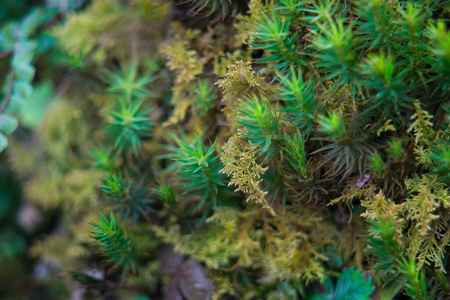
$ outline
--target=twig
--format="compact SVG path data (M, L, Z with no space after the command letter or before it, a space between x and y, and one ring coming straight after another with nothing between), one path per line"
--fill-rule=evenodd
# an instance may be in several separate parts
M0 109L0 115L5 111L10 101L12 95L14 82L15 78L15 74L13 69L11 69L11 77L9 86L8 93L1 108Z
M447 238L447 236L441 233L435 231L431 229L429 229L431 232L443 238Z

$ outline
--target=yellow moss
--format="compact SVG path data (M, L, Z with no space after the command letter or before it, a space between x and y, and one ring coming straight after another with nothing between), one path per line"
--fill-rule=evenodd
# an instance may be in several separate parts
M153 229L163 241L173 243L177 252L191 256L203 262L208 268L224 272L228 270L244 267L251 268L260 273L260 277L267 277L282 281L289 280L303 279L308 282L324 279L326 274L323 264L327 259L321 252L324 246L338 243L338 233L321 216L313 215L306 210L300 212L292 207L287 207L283 217L268 217L260 214L256 211L249 209L241 211L226 207L217 207L214 214L206 221L210 224L197 232L183 233L177 224L167 229L154 226Z
M229 186L234 185L238 186L236 192L241 191L248 195L247 198L247 202L252 202L261 204L271 215L276 216L276 214L272 207L269 205L266 199L267 192L262 190L260 186L262 179L260 179L262 174L263 174L268 170L256 162L257 157L256 152L257 146L252 145L250 142L246 141L242 131L241 131L230 138L228 142L224 145L220 157L225 167L220 172L227 174L230 178Z
M342 257L344 262L347 261L352 261L359 269L363 270L365 267L364 265L366 257L365 249L367 244L367 242L364 237L367 233L364 220L361 216L353 215L350 222L340 231L341 238L338 247L338 252Z
M345 205L351 209L353 209L353 202L357 200L362 199L366 197L373 197L375 194L377 188L373 184L367 183L362 188L358 187L357 182L358 178L351 178L349 182L340 196L336 198L331 200L328 205L334 205L339 202L343 202Z
M377 134L378 138L381 134L381 133L391 131L395 132L396 130L396 129L392 123L391 124L392 120L390 119L389 119L378 129Z
M254 94L265 94L272 91L272 87L260 76L255 76L255 73L252 69L250 62L246 62L240 61L228 67L228 72L225 79L220 80L216 83L219 87L223 88L225 94L231 98L231 95L240 95L240 97L247 96Z
M416 146L427 144L433 140L434 140L435 131L432 128L433 124L431 121L433 117L427 111L422 109L419 101L415 101L414 105L416 109L416 113L410 118L414 120L410 126L407 131L408 133L414 130L415 141Z
M361 205L365 207L366 211L360 215L370 220L380 220L391 221L395 225L396 229L396 235L395 237L398 244L402 246L402 229L404 226L404 219L400 217L404 208L404 204L396 204L391 201L391 199L386 199L383 193L380 191L372 197L368 197L361 201Z
M167 65L170 70L175 71L175 84L172 88L173 94L171 100L171 104L175 107L172 116L162 125L167 126L175 124L183 120L188 112L189 107L194 103L189 99L195 84L197 76L203 73L204 66L206 59L200 57L199 53L195 50L190 48L190 43L199 36L199 31L190 29L185 30L180 23L173 22L172 26L173 34L166 44L161 47L160 52L163 57L167 59Z
M224 79L218 80L216 84L223 89L223 100L226 105L224 111L229 121L234 122L236 118L236 112L240 102L246 97L261 96L268 96L273 92L273 88L270 84L266 82L262 76L257 76L253 70L250 62L240 61L228 66L228 71Z
M32 257L39 257L44 261L63 268L73 270L77 269L79 266L79 258L84 255L88 254L87 250L79 244L79 242L67 236L52 235L46 237L42 240L38 240L30 247L29 252Z
M251 57L249 52L245 52L241 50L237 50L233 52L228 52L223 55L224 56L219 56L214 58L214 71L217 76L221 78L227 76L227 73L229 69L229 66L233 64L234 62L242 60L248 61L252 58Z
M149 20L159 20L164 19L167 15L171 13L172 6L171 3L164 0L133 0L132 4L138 12L140 17Z
M408 231L409 243L407 250L410 255L417 258L418 267L420 268L424 264L428 264L432 262L436 267L443 269L444 248L450 244L450 238L447 227L441 225L448 224L448 211L450 207L450 193L447 187L444 183L440 182L437 176L423 174L421 178L417 177L405 180L405 184L408 191L408 197L405 203L403 211L405 215L405 219L412 223Z
M101 174L100 172L75 169L64 175L60 174L48 175L42 174L30 180L25 186L25 194L26 198L39 205L46 208L55 208L59 206L70 208L75 211L83 210L96 203L97 195L96 190Z
M256 24L258 20L263 18L263 14L270 14L270 10L273 9L273 6L266 2L267 6L262 3L265 1L255 0L250 0L248 6L249 6L249 10L247 15L239 15L237 18L238 21L235 26L237 30L236 39L236 45L243 45L241 44L251 45L255 41L254 34L254 29Z
M88 138L90 130L89 126L83 115L82 109L73 104L67 100L59 100L51 105L48 110L40 131L42 139L45 149L45 153L58 169L63 170L68 170L73 164L79 164L79 156L86 153L86 149L90 146L88 141L92 141L92 137Z
M53 33L62 49L68 54L84 62L88 60L101 65L107 60L113 58L125 59L143 57L156 50L158 45L157 41L164 37L166 25L165 16L170 12L170 5L165 4L158 0L135 1L127 7L120 5L118 0L96 0L91 2L90 6L83 11L70 13L64 25L53 28ZM149 26L153 30L148 30Z
M78 13L72 13L68 16L66 24L60 27L56 27L53 31L54 36L60 41L60 45L69 55L85 57L91 54L94 62L101 63L108 58L108 52L117 51L116 39L120 38L124 39L126 34L123 30L126 26L125 11L116 1L112 0L93 1L88 10Z
M26 178L30 176L30 174L38 172L42 169L42 165L40 165L39 152L37 147L29 147L22 145L12 138L10 144L6 152L8 156L8 160L11 167L17 175L23 178Z
M167 65L171 70L176 71L175 82L177 85L189 83L195 79L198 75L202 73L205 60L199 58L199 55L196 50L189 49L189 41L188 37L194 35L193 31L189 30L184 32L175 34L168 44L162 47L160 52L167 60Z

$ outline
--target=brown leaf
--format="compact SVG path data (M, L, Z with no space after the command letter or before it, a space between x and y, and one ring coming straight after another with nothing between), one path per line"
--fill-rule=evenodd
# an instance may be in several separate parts
M168 288L167 292L164 299L167 300L183 300L182 296L181 296L177 286L177 282L178 280L177 276L174 276L170 282Z
M180 267L179 274L179 287L181 291L183 296L188 300L205 300L210 298L211 292L214 288L212 281L205 276L203 267L194 259L189 259Z
M173 250L173 246L171 245L164 245L159 251L157 256L158 260L160 263L160 268L158 272L161 275L170 275L175 274L182 263L183 261L183 256L174 252Z

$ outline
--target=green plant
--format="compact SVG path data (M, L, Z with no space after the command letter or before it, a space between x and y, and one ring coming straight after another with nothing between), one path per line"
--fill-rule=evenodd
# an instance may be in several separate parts
M378 174L382 174L386 169L386 166L381 156L378 152L376 152L368 157L369 165L369 170L374 173Z
M396 231L393 223L385 220L381 220L377 222L371 222L369 228L372 235L368 236L368 254L372 256L372 259L376 264L374 268L376 270L386 277L389 282L394 281L405 289L407 295L413 299L435 299L435 291L432 287L431 293L428 293L428 288L424 270L417 269L416 262L412 256L407 257L404 248L398 245L395 237Z
M132 184L128 184L128 186L125 186L125 185L122 178L120 174L117 176L110 174L109 173L109 177L105 178L104 179L104 185L100 187L106 195L117 198L121 198L125 197L131 185Z
M134 101L130 103L125 101L121 100L115 110L108 111L109 120L107 129L114 141L114 149L120 153L128 152L134 154L139 153L143 138L151 137L150 136L152 132L151 129L154 125L147 116L151 109L143 110L141 108L143 104L142 101Z
M125 97L126 101L130 103L132 99L140 99L152 96L154 95L147 87L148 84L155 80L152 74L147 74L142 76L138 76L138 63L135 59L128 67L122 67L121 72L112 72L107 70L103 72L105 76L103 80L109 85L108 91L113 94Z
M295 123L297 127L306 131L307 136L311 135L314 127L315 117L320 110L320 106L315 98L313 86L310 78L308 82L304 82L300 70L298 73L291 69L290 76L286 77L282 75L279 76L281 84L277 92L278 94L285 104L281 111L287 114L286 121L296 122Z
M303 179L307 179L309 174L309 170L311 163L307 158L305 150L305 142L300 131L296 131L292 136L287 137L285 141L286 145L284 149L287 155L286 158L291 165L299 175Z
M376 94L374 98L369 100L370 108L366 110L363 114L368 114L370 111L375 110L377 116L381 116L381 121L385 118L390 118L391 120L399 122L402 117L400 113L404 108L412 108L413 99L407 95L408 93L408 86L405 87L404 83L406 79L408 69L396 74L395 70L393 57L386 56L382 52L379 56L375 55L370 55L362 66L363 72L368 78L365 82L366 87L376 90Z
M450 183L450 149L448 146L449 143L444 141L443 143L443 147L441 148L437 148L437 150L430 153L430 160L432 161L432 165L433 173L439 175L446 183Z
M342 118L335 113L330 112L328 117L323 116L319 118L318 122L321 126L321 131L328 136L320 139L331 143L315 151L314 153L326 152L318 167L329 165L327 173L331 176L342 176L343 179L349 176L352 172L357 171L362 175L365 165L364 161L372 152L374 147L372 143L368 141L368 137L362 134L358 127L358 122L353 117L350 121L348 128L343 122Z
M9 70L7 78L8 86L2 102L0 106L0 153L8 146L6 135L11 135L18 126L18 122L17 118L23 110L26 104L26 101L30 96L32 92L32 83L35 73L35 68L32 62L35 55L38 49L38 43L30 38L36 30L36 29L49 20L54 15L50 10L34 9L27 14L22 20L5 24L0 30L0 59L12 56Z
M11 65L15 69L15 28L27 29L25 51L35 45L33 61L30 52L24 52L25 71L32 75L31 61L39 70L35 87L50 85L49 91L32 93L27 101L39 109L29 127L26 114L11 113L13 97L0 117L0 132L8 134L9 147L0 157L1 170L8 170L2 178L17 177L19 193L5 193L10 181L0 183L0 221L2 239L8 243L0 250L6 271L0 271L0 282L6 282L7 296L27 285L43 291L45 299L77 292L80 284L85 297L203 299L357 299L407 297L415 299L446 299L450 289L445 273L449 270L448 249L450 245L449 130L450 111L448 105L450 55L448 21L450 12L448 1L336 0L244 0L193 0L172 2L160 0L92 0L78 5L79 11L70 12L75 0L70 0L65 7L48 0L45 5L58 6L60 14L50 20L33 13L12 25L9 21L27 13L25 8L0 21L0 62L3 97L8 95ZM8 273L15 264L25 268L20 274L36 274L41 265L48 266L47 278L23 280ZM19 218L31 204L44 221L33 228L27 224L33 218ZM25 84L13 85L13 92L28 97L31 75ZM48 286L53 281L66 281L63 294ZM112 211L111 215L96 214L100 211Z
M328 112L328 117L326 116L320 116L318 120L319 125L321 126L320 130L324 133L331 136L332 138L337 139L342 138L345 134L346 129L342 119L337 113L333 112Z
M278 150L277 144L279 144L279 139L278 124L280 119L279 114L271 110L268 100L264 97L260 99L254 95L253 98L246 98L246 101L242 103L238 110L238 115L237 120L238 124L246 128L247 129L243 133L254 146L261 146L261 151L266 152L269 157L274 155Z
M216 106L214 102L217 98L217 93L213 89L213 87L209 85L207 81L198 81L198 86L193 89L194 93L195 92L193 109L200 112L199 115L201 117L205 115L209 110Z
M177 202L175 193L172 187L168 184L164 182L160 182L157 188L155 188L155 191L158 196L165 202L169 204L174 204Z
M326 292L321 294L316 292L316 294L309 297L309 299L319 300L320 299L347 300L345 299L360 299L362 300L369 299L375 288L371 283L371 278L365 279L361 271L352 268L348 269L344 269L338 279L335 286L333 286L332 281L328 279L325 284L326 286Z
M290 25L289 19L282 19L279 15L272 11L272 15L268 16L263 13L261 17L257 21L257 23L254 28L254 35L258 38L258 42L252 44L253 47L270 51L272 54L265 58L261 59L261 63L274 63L276 64L275 68L279 70L281 74L288 69L290 65L301 64L301 61L296 49L295 41L297 38L297 34L290 35L289 28Z
M399 160L403 157L404 153L404 149L403 149L401 140L397 139L390 139L392 140L388 142L388 152L394 160Z
M91 226L95 227L91 230L91 237L96 241L100 243L100 248L99 252L105 257L107 262L114 268L122 267L126 273L126 271L134 271L138 268L137 259L137 254L134 248L134 244L132 238L126 236L123 230L119 225L119 218L114 216L113 214L104 216L101 212L97 219L97 222L93 222Z
M208 148L205 147L199 136L196 136L194 140L190 143L176 140L178 147L173 149L171 157L176 163L175 166L179 175L180 175L186 189L200 195L201 197L197 207L207 204L208 205L212 205L205 201L210 200L214 206L218 204L217 200L218 196L219 187L225 184L223 175L219 172L222 167L218 156L214 156L215 142Z
M318 60L317 67L327 75L323 80L329 80L337 77L339 78L330 92L336 91L346 84L350 84L352 97L355 97L356 89L361 94L361 76L358 70L358 60L359 62L358 52L355 51L359 43L359 39L355 38L353 32L352 24L345 26L345 19L338 18L335 20L331 20L327 25L318 25L320 29L320 33L315 33L316 37L313 41L313 46L318 50L316 56Z
M109 203L116 213L120 213L125 218L132 218L135 222L141 217L148 219L148 214L151 210L150 205L151 201L149 198L148 192L140 186L135 187L132 183L126 184L123 179L120 173L117 175L109 174L109 176L103 179L104 185L100 187L107 197L105 202Z

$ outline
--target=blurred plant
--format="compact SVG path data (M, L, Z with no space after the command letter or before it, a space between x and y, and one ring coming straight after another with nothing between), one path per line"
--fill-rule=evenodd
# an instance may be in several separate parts
M152 121L147 117L151 109L143 110L141 109L142 105L142 101L134 101L128 104L126 101L120 100L116 109L108 111L108 131L114 140L114 148L120 153L126 153L137 154L139 153L143 138L150 137L152 132L151 129L154 125Z
M95 167L109 172L114 170L115 169L114 162L115 158L116 158L114 153L113 153L112 149L107 148L103 145L100 145L97 149L91 152L91 156L93 160L93 165L94 163Z
M138 61L134 60L128 67L122 67L121 73L119 72L113 72L106 70L102 73L106 76L101 78L109 85L108 91L112 93L120 96L124 96L128 104L133 99L140 99L156 95L148 89L147 86L150 83L155 80L152 74L142 75L144 76L138 76Z
M360 270L356 270L353 268L348 269L344 269L341 274L337 281L334 287L330 279L325 282L326 289L325 293L321 293L317 292L312 295L310 295L308 299L315 300L323 300L327 299L338 300L344 300L348 299L363 300L369 299L375 288L371 283L371 278L366 279Z
M192 13L194 16L198 14L207 9L209 9L209 13L204 14L209 17L219 9L222 16L223 21L229 14L235 15L237 6L239 2L235 0L187 0L182 3L191 3L189 13Z
M7 78L8 80L8 87L0 106L0 153L8 146L6 135L11 135L18 126L18 122L16 118L23 110L32 92L32 83L35 73L35 68L32 62L33 58L38 51L44 52L47 49L39 49L39 39L33 40L30 38L37 29L52 18L54 13L50 10L45 10L41 8L37 8L32 10L23 18L19 21L13 21L5 24L0 30L0 59L7 57L12 56L11 62Z
M202 81L198 80L198 86L193 89L195 95L193 100L194 102L193 109L200 112L199 116L201 117L205 115L211 109L216 106L214 102L217 98L217 94L214 90L214 87L209 85L207 81Z
M158 186L154 190L159 197L166 203L171 204L175 204L177 201L175 193L171 185L168 184L164 182L160 182Z
M104 185L100 186L100 187L107 197L107 202L111 204L115 212L121 214L126 219L132 218L136 222L140 216L148 220L149 220L148 214L151 210L150 206L151 200L148 198L147 191L140 186L136 187L131 183L125 184L121 174L116 175L109 174L109 176L103 179Z

